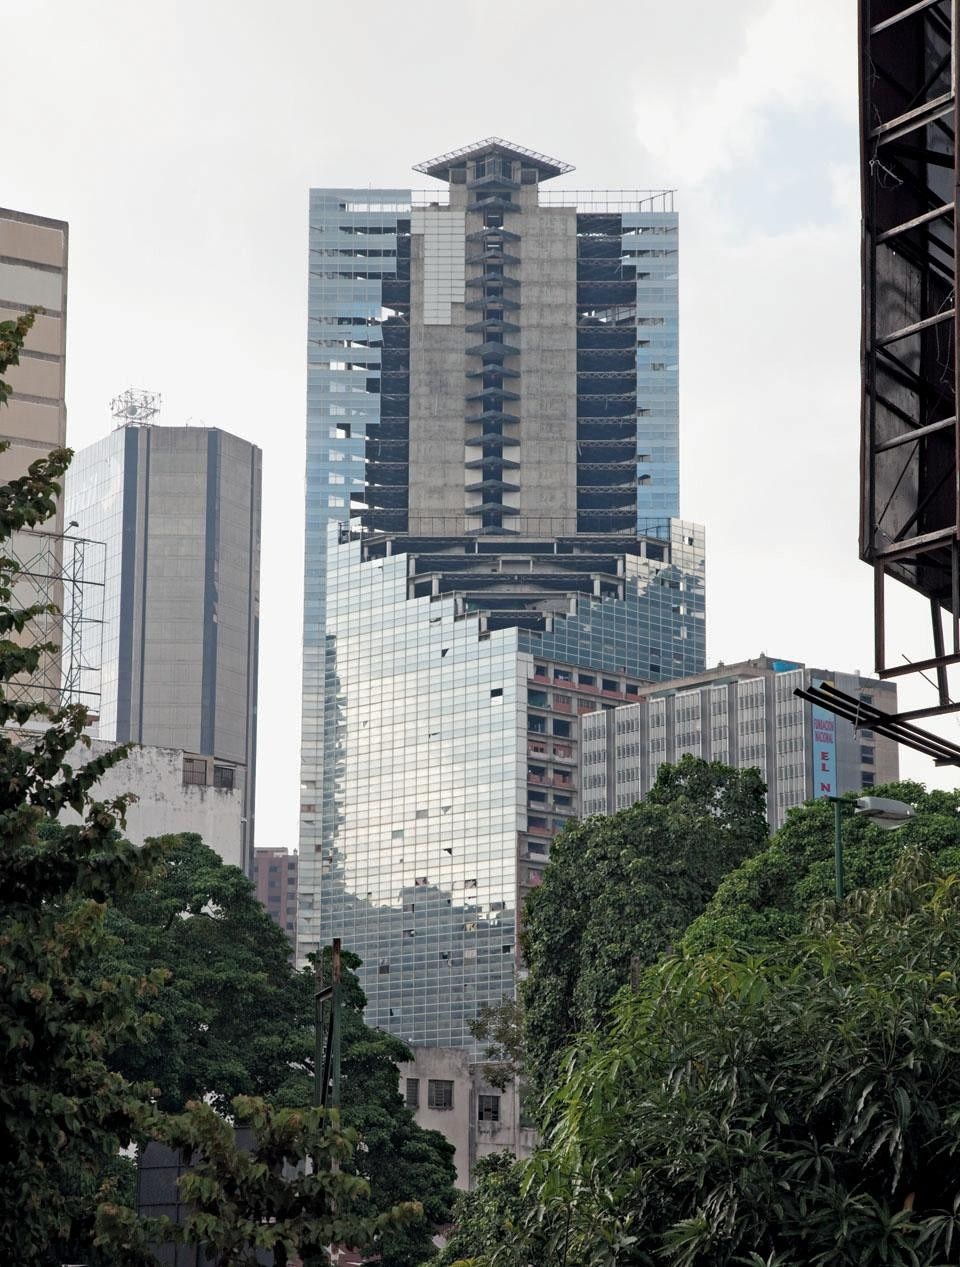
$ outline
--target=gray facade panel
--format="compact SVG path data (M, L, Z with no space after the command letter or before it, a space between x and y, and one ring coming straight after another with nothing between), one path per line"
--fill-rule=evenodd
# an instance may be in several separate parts
M79 522L81 534L106 543L106 576L102 638L103 689L98 735L106 739L129 739L209 756L211 777L233 778L244 793L244 860L252 866L260 526L260 451L254 445L214 429L127 425L77 455L66 480L65 498L69 516ZM216 761L233 770L233 775L213 775Z

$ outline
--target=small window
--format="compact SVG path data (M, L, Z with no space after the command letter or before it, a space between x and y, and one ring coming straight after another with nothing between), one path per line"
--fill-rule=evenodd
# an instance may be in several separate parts
M452 1110L454 1106L454 1084L452 1080L428 1079L428 1108L438 1110Z
M862 745L860 748L860 758L861 764L873 766L875 762L875 747Z
M185 757L183 763L183 785L192 785L205 786L207 781L207 763L204 759Z
M490 695L491 698L501 698L503 695L503 688L501 687L491 688Z
M420 1104L420 1082L419 1078L406 1078L405 1083L405 1103L408 1108L414 1110L418 1109Z
M572 726L570 721L558 718L554 718L552 732L554 736L563 737L570 737L572 732Z
M379 975L386 975L390 973L390 964L388 959L381 959L379 963L378 970Z
M500 1095L482 1094L478 1096L478 1122L500 1122Z
M556 668L554 671L554 681L571 682L573 681L573 674L567 670Z
M619 683L615 680L606 678L602 678L602 688L604 691L619 692Z
M235 771L233 767L220 765L214 765L213 778L213 786L219 788L233 790L235 785Z
M587 674L581 673L578 676L579 685L594 687L596 681L595 676Z

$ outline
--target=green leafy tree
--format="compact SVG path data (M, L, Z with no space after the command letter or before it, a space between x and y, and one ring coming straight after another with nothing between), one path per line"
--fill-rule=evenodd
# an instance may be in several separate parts
M0 558L0 891L0 1171L0 1238L5 1260L24 1265L60 1263L63 1250L89 1233L93 1205L82 1183L64 1183L65 1158L77 1177L100 1175L134 1133L145 1099L110 1067L110 1054L119 1044L145 1041L153 1020L141 1002L159 988L158 973L99 974L91 970L105 944L105 903L112 895L133 890L155 862L156 848L138 850L117 835L127 801L97 802L92 794L100 774L126 754L122 748L73 770L67 756L82 739L86 719L83 707L57 708L46 699L23 700L24 691L11 692L11 682L36 672L42 657L57 651L52 644L29 645L29 624L50 609L39 605L19 607L14 594L18 572L11 541L17 531L39 527L53 516L70 452L57 450L31 464L25 475L0 486L0 541L8 543ZM2 376L16 361L34 317L0 323L0 405L10 394ZM82 822L43 840L38 828L69 805Z
M767 838L763 783L757 770L739 770L687 756L676 765L663 765L647 800L615 814L571 824L556 838L542 885L528 897L524 912L523 951L530 972L521 992L525 1024L525 1054L530 1080L541 1090L555 1072L561 1054L576 1033L589 1031L603 1023L614 997L640 965L649 965L679 940L690 921L704 909L724 875L763 846Z
M134 975L151 967L163 969L167 982L150 1007L162 1020L155 1042L129 1045L116 1053L117 1067L129 1077L158 1087L160 1107L177 1112L189 1101L206 1097L224 1114L238 1095L265 1097L277 1106L298 1110L312 1101L313 1089L315 979L313 970L298 971L290 964L288 940L257 899L252 883L236 868L227 865L194 834L162 840L163 860L150 884L120 901L108 915L113 945L103 966ZM453 1199L453 1148L440 1133L421 1129L400 1097L398 1063L411 1059L410 1049L397 1038L367 1026L362 1016L366 1000L353 969L360 960L344 954L341 1107L344 1125L357 1131L363 1142L348 1165L370 1185L359 1205L369 1217L415 1197L423 1206L423 1216L386 1228L380 1249L385 1267L413 1267L431 1252L431 1228L447 1219ZM324 970L329 981L329 949Z
M523 1010L519 1000L506 997L497 1005L486 1004L480 1008L475 1018L467 1024L472 1036L483 1043L483 1078L491 1085L502 1091L523 1074L525 1063L525 1044Z
M832 902L821 904L808 930L757 954L732 947L674 958L651 970L639 991L623 991L610 1030L586 1038L552 1097L553 1132L526 1179L536 1207L527 1230L480 1262L620 1267L933 1267L960 1260L960 878L937 875L936 859L914 847L903 851L884 885L852 895L838 918ZM542 1237L546 1228L554 1235L552 1258L525 1243L525 1235Z
M152 1246L174 1243L199 1245L218 1267L253 1267L261 1253L269 1252L276 1267L283 1267L296 1257L311 1267L331 1262L327 1247L340 1246L378 1252L383 1234L421 1216L422 1208L413 1201L373 1215L368 1212L369 1184L348 1168L358 1143L356 1132L341 1126L338 1112L318 1109L276 1111L258 1098L236 1097L231 1107L233 1123L220 1116L210 1104L192 1102L182 1114L172 1117L157 1116L153 1122L155 1134L166 1144L191 1156L191 1169L180 1181L180 1193L190 1207L182 1225L165 1218L139 1219L131 1208L108 1202L101 1203L97 1214L98 1243L120 1250L126 1263L153 1264ZM249 1146L238 1139L235 1125L253 1133Z
M525 1165L504 1151L480 1159L475 1168L473 1189L458 1196L454 1210L454 1230L444 1247L432 1261L434 1267L462 1267L487 1260L496 1252L506 1253L505 1247L522 1240L524 1244L524 1256L532 1260L546 1248L537 1228L533 1229L533 1244L528 1241L531 1202L524 1192Z
M159 1090L159 1106L176 1113L189 1101L207 1097L224 1113L237 1095L275 1097L294 1071L313 1060L313 975L294 971L289 960L289 940L257 899L253 885L239 869L226 863L196 835L188 833L161 839L162 860L149 884L115 902L106 921L114 942L102 965L137 975L149 967L162 968L166 975L164 990L149 1004L162 1023L155 1043L130 1045L117 1054L117 1067L131 1080L147 1081Z
M725 876L705 911L686 932L682 944L692 951L730 943L761 949L801 931L811 905L834 894L834 806L822 798L790 811L786 822L771 839L768 846ZM905 848L920 846L930 852L942 873L960 869L960 791L929 791L917 782L899 782L875 789L875 794L903 801L915 807L916 817L897 830L886 832L853 813L852 803L842 814L845 881L847 890L876 887L886 880Z

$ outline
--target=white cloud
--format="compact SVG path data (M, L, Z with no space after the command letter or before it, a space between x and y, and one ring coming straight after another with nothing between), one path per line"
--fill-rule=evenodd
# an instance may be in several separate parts
M705 75L694 83L684 76L674 79L671 93L661 81L641 90L635 107L639 141L673 183L690 188L756 154L770 132L772 111L787 108L802 112L814 106L830 108L845 124L854 122L857 104L851 57L855 46L855 6L831 0L772 0L747 24L741 53L727 72L712 80Z

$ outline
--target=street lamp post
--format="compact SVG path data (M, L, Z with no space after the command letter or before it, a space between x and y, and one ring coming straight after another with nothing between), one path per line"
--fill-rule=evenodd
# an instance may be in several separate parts
M915 816L915 810L906 803L888 798L874 797L862 797L852 802L848 798L831 796L826 799L833 803L834 809L835 895L839 905L844 899L844 872L842 830L842 807L846 804L853 804L855 814L862 816L885 830L895 830Z

